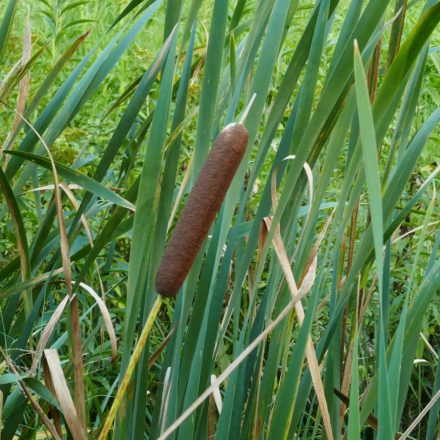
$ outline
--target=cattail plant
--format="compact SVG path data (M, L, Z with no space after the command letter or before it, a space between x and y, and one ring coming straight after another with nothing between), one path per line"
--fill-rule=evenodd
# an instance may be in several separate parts
M177 224L163 256L156 278L156 289L159 294L154 304L134 350L100 435L98 440L105 440L110 430L141 354L154 321L160 309L162 302L162 296L171 297L176 295L183 283L190 269L220 207L245 152L248 141L248 132L242 123L233 123L226 126L217 138L202 168L182 214Z
M248 132L242 123L233 123L226 126L216 139L188 199L182 214L168 243L156 277L156 289L159 294L169 297L175 296L182 285L193 263L219 209L245 152L248 140Z

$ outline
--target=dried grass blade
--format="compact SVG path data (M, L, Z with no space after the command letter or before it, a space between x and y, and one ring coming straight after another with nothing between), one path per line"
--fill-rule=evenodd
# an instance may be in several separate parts
M86 435L73 401L63 372L58 354L55 349L45 349L44 351L45 369L49 372L52 386L58 400L68 427L74 440L86 440Z
M77 212L80 208L80 204L71 190L70 191L69 185L62 183L61 186L63 190L69 199ZM85 215L83 213L81 216L81 223L82 223L87 236L89 242L92 248L94 245L93 238L90 226ZM105 303L104 285L103 284L98 262L95 259L95 266L101 291L102 297L102 301Z
M274 246L275 251L287 282L292 297L292 301L295 301L295 309L300 327L305 319L305 313L300 300L310 289L313 283L309 278L307 282L307 288L304 288L302 292L298 290L290 265L288 256L278 228L274 233L272 241ZM309 367L316 393L323 420L325 430L328 440L334 439L327 402L325 395L324 388L321 378L320 371L315 349L311 337L309 336L306 347L306 355ZM272 224L270 218L264 218L269 231ZM311 265L311 274L313 274L313 262ZM306 275L305 279L312 277Z
M69 300L69 296L66 296L57 307L51 317L49 321L45 327L37 346L36 350L33 356L31 370L31 376L35 376L40 356L43 351L47 345L48 341L52 334L54 329L62 315Z
M115 361L118 353L117 348L117 341L116 336L110 314L106 305L97 293L88 285L82 282L79 285L85 290L93 297L97 304L99 308L107 331L109 336L112 350L112 360Z

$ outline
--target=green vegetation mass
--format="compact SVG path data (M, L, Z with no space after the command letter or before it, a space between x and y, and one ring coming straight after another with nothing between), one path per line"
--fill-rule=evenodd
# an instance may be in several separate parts
M440 434L440 214L438 193L440 166L440 0L0 0L0 439L148 439L412 439L437 440ZM250 135L246 152L208 235L178 295L166 299L156 293L155 278L167 242L216 137L228 123L242 121Z

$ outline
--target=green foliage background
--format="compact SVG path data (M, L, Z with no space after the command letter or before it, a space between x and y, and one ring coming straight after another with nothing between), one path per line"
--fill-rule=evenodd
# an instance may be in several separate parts
M439 430L440 283L438 177L440 162L440 32L440 2L435 0L238 0L28 1L0 0L0 342L1 438L47 438L52 427L60 438L98 438L136 343L156 299L154 280L164 246L215 137L229 121L238 121L255 93L255 99L245 122L250 135L248 150L209 235L177 299L164 301L120 407L112 433L115 439L159 438L195 399L288 307L293 307L291 291L273 244L278 237L285 245L294 281L308 293L301 300L306 315L302 326L294 309L215 391L222 401L221 412L211 396L171 434L169 438L266 438L270 439L359 438L390 439L405 432L415 419L417 424L402 438L437 439ZM310 337L316 350L332 432L325 432L321 406L312 380L306 346ZM22 61L27 19L30 27L31 59ZM66 379L67 389L56 383L54 352L59 358L58 374ZM20 94L25 101L24 122L16 112ZM264 236L263 221L270 215L274 227ZM274 172L278 199L276 209L271 196ZM310 165L314 180L308 182L303 165ZM420 420L416 418L430 402L434 404Z

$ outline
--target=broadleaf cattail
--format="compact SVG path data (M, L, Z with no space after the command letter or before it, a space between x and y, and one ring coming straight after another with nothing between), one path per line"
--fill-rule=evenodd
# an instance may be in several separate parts
M240 122L227 125L216 139L190 194L181 216L177 223L165 250L156 278L156 289L158 293L168 297L175 296L181 287L220 208L229 187L245 152L248 140L248 133L245 127Z

